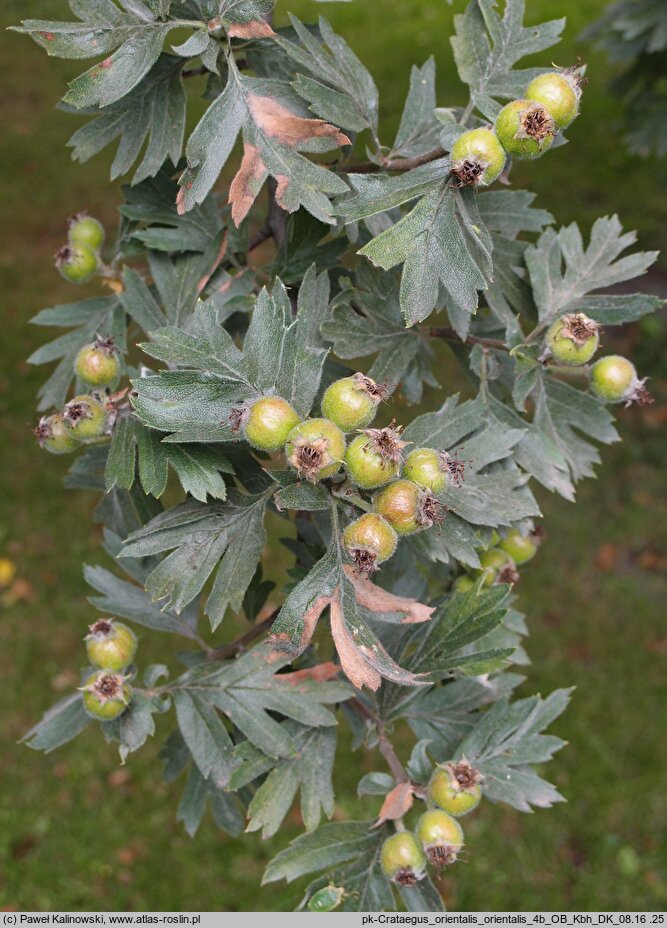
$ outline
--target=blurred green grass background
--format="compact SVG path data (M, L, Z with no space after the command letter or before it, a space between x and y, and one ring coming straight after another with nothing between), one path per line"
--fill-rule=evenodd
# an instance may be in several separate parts
M73 910L281 910L293 908L300 887L257 887L266 860L300 830L296 814L278 838L264 845L254 834L231 841L206 822L193 842L174 819L181 784L162 785L157 755L164 731L122 769L115 750L92 728L74 743L46 758L16 744L17 739L54 700L76 683L85 625L92 621L80 564L103 562L90 494L65 492L60 484L69 462L38 453L28 427L35 419L35 392L45 373L24 363L45 334L26 323L39 308L80 298L52 270L52 254L62 241L65 216L85 207L113 227L119 192L108 184L108 153L81 167L70 161L64 144L79 121L53 110L67 80L80 71L79 63L50 60L28 39L2 31L2 110L0 202L4 219L0 265L3 318L0 405L3 427L0 509L0 554L17 564L17 578L0 596L0 677L2 714L0 778L0 909ZM570 743L548 770L569 802L531 816L488 805L467 821L468 862L453 869L439 884L449 907L461 910L655 910L667 907L666 684L665 570L667 561L667 507L664 494L665 344L662 324L653 319L605 345L631 353L664 402L644 411L619 412L623 444L605 450L598 480L582 485L576 507L541 492L549 540L519 586L520 604L529 613L531 665L522 692L548 692L556 686L577 685L571 710L553 729ZM515 184L532 188L562 224L576 219L587 229L597 215L618 211L626 227L638 228L643 248L667 247L666 164L629 159L619 141L620 104L608 92L609 64L577 40L580 30L600 14L604 0L528 0L529 22L564 14L569 18L565 39L552 58L568 65L579 53L589 61L590 83L568 147L514 171ZM384 137L389 139L399 117L411 64L436 54L440 103L450 105L464 99L448 46L453 14L463 8L462 0L382 0L322 6L309 0L279 0L279 16L289 8L306 20L324 12L370 67L381 90ZM369 769L369 760L347 752L344 739L338 756L338 815L356 818L375 809L357 802L353 792L360 768ZM4 28L25 17L68 18L65 0L4 0L0 22ZM172 642L145 632L142 657L148 662L168 658ZM648 291L665 292L667 271L664 263L644 284Z

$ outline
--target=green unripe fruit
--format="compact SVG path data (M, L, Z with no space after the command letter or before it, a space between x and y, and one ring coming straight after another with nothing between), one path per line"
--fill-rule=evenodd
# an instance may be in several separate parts
M337 380L327 388L323 396L321 406L322 415L334 422L342 431L347 432L368 426L375 417L379 403L388 396L385 388L359 372L355 375Z
M374 510L385 518L398 535L408 535L429 527L436 522L440 522L444 519L445 508L430 492L421 490L417 485L408 480L402 479L393 482L378 492L374 500Z
M492 130L485 128L480 128L465 132L453 144L450 154L452 165L452 174L457 177L461 186L486 186L493 182L501 173L505 165L506 159L505 152L496 135Z
M387 877L396 883L403 886L411 886L424 877L427 863L425 855L413 834L407 831L401 831L386 839L381 850L381 864L383 871Z
M496 548L492 548L479 554L480 568L473 569L473 576L483 578L482 583L484 587L492 586L506 571L511 572L512 566L512 562L510 557L507 553Z
M335 910L340 904L345 896L345 892L344 888L331 885L319 890L312 895L308 901L307 908L313 912L330 912Z
M106 412L103 404L92 396L87 394L77 396L65 405L62 416L70 435L78 441L87 441L100 438L105 433L106 423Z
M299 416L285 399L277 396L265 396L255 402L250 408L245 425L245 432L246 438L251 445L259 450L267 452L276 452L283 449L290 433L301 421Z
M548 72L537 77L530 82L526 91L526 99L542 104L546 108L553 119L557 129L566 129L578 114L581 92L578 81L571 75L566 73Z
M628 359L617 355L610 355L599 359L592 367L590 377L591 389L596 396L605 402L613 403L635 399L638 386L643 390L643 383L638 380L635 367Z
M423 814L419 820L415 832L417 838L421 843L429 862L439 869L449 866L455 862L464 842L464 835L463 830L459 822L443 810L433 809Z
M298 475L313 483L332 476L339 471L344 458L346 445L344 434L333 422L324 418L312 418L298 424L289 434L285 447L285 453L289 463L296 470Z
M575 313L566 315L555 321L549 328L546 335L546 343L549 350L554 359L565 365L579 366L588 362L598 349L599 345L599 324L582 313Z
M542 155L552 144L556 130L554 121L543 105L527 100L517 100L508 104L500 111L495 124L496 133L504 149L516 159L533 159Z
M68 240L70 245L79 246L85 246L97 252L103 245L105 238L105 231L103 226L98 220L84 212L80 212L71 217L68 222Z
M106 670L97 670L85 680L82 688L84 707L91 717L104 721L110 721L120 716L126 710L131 700L132 690L123 675Z
M363 489L374 489L384 485L397 476L400 468L398 462L386 459L373 445L367 436L362 434L353 439L347 449L345 456L345 466L348 474L353 483Z
M49 416L41 418L34 432L41 447L53 454L64 454L72 451L79 446L79 442L74 438L58 412Z
M479 803L481 798L480 773L465 761L451 763L438 767L434 773L428 785L427 792L428 799L439 808L457 818L465 815L474 809Z
M90 626L89 633L86 637L86 649L89 660L92 665L99 668L112 671L122 671L133 661L137 647L137 638L133 631L125 625L112 619L100 619Z
M506 553L517 566L528 562L534 557L537 551L538 544L533 535L522 535L518 528L513 528L508 531L506 536L499 544L500 549Z
M95 342L81 348L76 357L74 367L77 377L90 387L99 388L106 387L116 382L120 372L120 364L113 338L99 339Z
M347 526L343 533L343 545L349 557L354 561L357 568L360 572L369 573L376 569L377 565L389 559L396 550L397 542L397 537L396 533L386 520L376 513L366 513Z
M55 265L60 274L71 283L83 284L90 280L98 268L98 259L94 251L85 245L67 245L58 251L55 258Z
M466 593L475 587L475 581L467 575L461 575L454 581L453 586L454 591L461 593Z
M420 448L412 451L408 454L403 467L403 476L423 489L428 489L435 493L445 488L447 484L449 471L447 460L442 453L430 448Z

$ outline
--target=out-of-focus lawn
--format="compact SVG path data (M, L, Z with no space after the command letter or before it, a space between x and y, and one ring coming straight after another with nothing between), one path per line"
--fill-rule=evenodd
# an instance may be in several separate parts
M92 729L74 743L47 758L17 746L16 740L48 705L76 683L83 627L91 620L80 563L101 561L98 530L89 522L93 501L88 494L61 491L67 461L38 453L27 426L34 420L34 395L44 373L24 364L45 333L26 324L37 309L80 297L53 273L50 258L62 239L64 217L85 206L112 226L117 193L107 185L108 156L81 167L70 163L64 144L77 121L53 109L66 79L77 73L77 64L50 60L24 37L2 35L3 80L0 88L3 239L0 262L3 320L0 401L3 429L0 507L0 554L16 562L19 578L0 597L0 672L2 709L0 783L0 906L36 909L136 909L277 910L291 908L299 888L275 886L259 891L256 887L266 859L300 830L296 817L280 838L264 846L253 834L232 842L207 822L193 843L174 820L180 784L164 787L159 776L159 738L121 769L115 751ZM576 684L574 704L555 729L571 743L549 768L570 803L530 816L485 806L467 822L468 864L456 867L442 884L447 903L457 909L657 909L666 907L667 798L664 791L667 630L664 623L667 510L664 494L664 406L620 413L625 444L606 450L598 481L582 485L577 507L541 494L549 536L536 565L526 572L519 591L531 630L527 692ZM618 211L628 227L639 226L644 247L667 246L666 166L649 161L632 164L616 142L617 102L605 94L608 67L599 55L592 55L583 114L570 133L573 144L515 172L517 185L529 184L563 223L578 218L586 227L597 214ZM436 53L442 103L461 101L449 50L452 9L441 0L383 0L326 5L300 0L281 4L307 19L324 12L367 60L382 90L388 138L397 120L410 64ZM602 1L530 0L533 20L564 13L570 18L566 41L552 57L567 64L581 51L575 36L604 7ZM666 375L659 326L647 326L641 348L634 331L623 345L653 371L659 392ZM24 16L66 18L63 0L4 0L0 22L4 27ZM351 764L344 747L339 751L340 815L367 813L351 792L362 758L354 754ZM168 658L170 642L145 632L142 645L150 661Z

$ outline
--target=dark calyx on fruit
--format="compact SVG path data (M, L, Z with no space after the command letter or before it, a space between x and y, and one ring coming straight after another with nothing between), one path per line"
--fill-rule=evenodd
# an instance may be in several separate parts
M520 579L520 575L514 564L508 564L499 571L497 578L497 582L500 584L507 584L514 585Z
M389 426L381 429L373 428L362 430L365 435L369 437L368 447L381 456L385 461L397 464L401 462L403 449L407 446L408 442L403 441L399 438L403 430L402 426L396 426L395 420L392 420Z
M361 547L351 548L349 552L358 573L365 574L370 574L379 569L377 564L378 556L376 552L369 548Z
M541 144L546 141L555 134L555 126L553 118L551 117L545 107L540 104L535 104L526 108L521 117L520 122L519 129L517 133L517 138L529 138Z
M45 442L52 436L52 429L46 417L42 417L33 431L41 447L43 447Z
M121 698L123 694L121 678L113 674L104 674L94 683L94 690L97 695L105 699Z
M395 882L400 885L409 887L414 885L418 880L418 876L412 868L405 868L400 870L395 874L394 879Z
M80 402L69 402L66 406L62 415L63 418L71 423L75 423L82 420L92 418L93 416L93 411L91 407L88 403Z
M442 469L448 472L452 484L458 487L462 486L465 476L465 467L469 462L459 460L451 456L445 451L440 451L438 456L440 460Z
M470 790L475 788L481 781L481 773L466 761L455 762L447 765L449 772L463 790Z
M430 864L440 870L452 865L457 861L458 849L451 845L433 845L425 848L425 853Z
M359 389L362 389L378 403L387 399L389 392L386 384L377 382L359 372L354 375L354 379Z
M230 413L228 419L233 434L239 434L242 428L249 417L249 408L246 406L242 406L233 408Z
M476 158L467 158L452 164L451 173L457 179L460 186L476 186L480 183L486 169L490 165Z
M423 527L430 527L434 524L441 524L445 517L448 508L429 492L420 491L418 498L417 505L416 522Z
M100 636L105 636L109 635L113 628L112 622L106 619L99 619L89 627L91 635Z
M563 324L559 337L567 338L579 345L585 344L590 338L596 336L601 328L599 324L580 313L565 315L562 320Z
M315 480L322 468L332 462L327 452L329 441L323 437L318 439L306 440L301 439L296 441L290 461L297 471L298 477L304 477L308 480Z

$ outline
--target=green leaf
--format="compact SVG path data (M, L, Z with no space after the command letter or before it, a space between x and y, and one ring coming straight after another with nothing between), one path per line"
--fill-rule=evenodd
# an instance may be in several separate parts
M593 226L589 245L585 248L579 227L574 223L557 231L549 229L541 235L536 245L526 249L525 258L541 323L545 326L562 313L579 309L581 301L591 292L630 280L644 273L656 260L658 252L638 252L620 258L624 251L636 242L636 232L623 233L617 216L598 219Z
M429 151L438 146L442 125L435 115L436 101L435 81L436 73L434 57L430 57L421 68L413 65L411 71L409 92L406 99L399 128L391 150L391 157L411 158Z
M252 580L265 543L264 517L267 500L267 493L251 496L234 491L226 502L207 505L193 500L188 501L165 513L159 515L145 526L129 536L121 557L142 557L175 549L147 576L146 587L154 601L163 601L165 607L171 608L178 613L199 594L209 577L216 572L206 606L213 630L220 624L228 607L237 612L241 609L245 593Z
M493 120L499 108L494 98L508 99L520 98L531 79L544 71L544 67L514 70L515 63L521 58L546 49L558 42L565 23L564 18L524 27L525 0L509 0L505 3L502 18L498 14L496 0L471 0L464 13L454 16L455 35L450 39L460 79L470 87L472 101L486 117Z
M185 689L174 689L173 697L177 720L183 738L203 779L210 780L213 785L220 788L228 784L230 775L235 765L233 754L233 743L214 704L207 697L208 693Z
M234 473L229 462L212 448L180 446L172 444L166 447L166 456L169 463L175 471L184 490L196 499L205 503L209 495L214 499L225 500L227 493L226 486L220 472Z
M458 746L455 757L464 757L482 773L484 794L493 800L507 803L520 811L531 812L533 807L547 808L564 799L555 788L536 774L529 765L547 762L565 743L559 738L541 734L567 707L572 690L562 689L554 692L546 699L536 696L511 703L504 699L499 701L484 714L473 730Z
M190 837L194 837L200 825L207 808L210 807L217 826L235 838L243 832L244 818L240 803L237 797L216 787L209 781L204 779L196 765L191 765L184 790L179 803L176 820L182 822Z
M330 818L334 810L334 794L332 780L332 771L336 746L336 731L334 727L320 728L307 728L289 720L282 724L293 740L298 753L296 757L277 763L246 741L237 749L236 756L244 762L232 775L230 787L236 789L257 778L259 769L260 774L270 771L255 793L248 810L249 823L246 831L262 830L262 837L267 838L276 833L290 809L297 791L301 790L301 813L307 831L312 831L319 825L322 812Z
M347 863L373 851L380 840L384 838L383 829L369 831L371 822L333 822L321 826L311 834L300 836L270 861L265 871L262 882L264 884L284 879L290 882L306 874L330 869L342 863Z
M422 199L407 216L376 237L358 252L386 270L404 261L400 295L402 311L407 324L412 325L427 318L435 308L442 290L447 299L465 312L473 313L478 305L478 291L487 289L492 273L490 237L486 231L474 203L474 192L457 190L446 182Z
M133 177L133 183L138 183L146 178L155 176L167 158L176 166L181 156L185 128L186 98L182 80L182 59L163 53L144 78L121 100L92 113L97 117L76 131L67 144L73 149L72 158L80 162L87 161L116 139L120 139L117 152L111 166L111 180L128 172L139 156L147 138L148 143L141 161Z
M179 212L184 212L201 202L211 189L230 154L239 131L243 128L244 158L230 189L233 219L237 226L244 219L267 177L272 175L278 182L276 197L280 207L292 213L302 206L323 223L334 224L329 196L346 192L348 186L337 175L305 158L298 151L324 152L350 142L335 126L303 116L300 100L288 85L277 81L243 77L230 60L229 79L225 89L209 108L191 135L186 147L187 168L180 180L181 188L178 200Z
M26 743L28 747L48 753L68 742L77 736L92 721L84 709L81 694L76 693L62 699L47 711L39 722L22 737L21 741Z
M300 44L295 43L280 35L275 39L279 45L309 77L300 72L292 85L299 95L309 102L311 110L323 119L350 130L361 131L366 128L376 129L378 117L378 91L370 74L344 40L334 32L328 22L320 16L319 23L319 36L314 34L299 21L297 17L290 15L290 20Z

